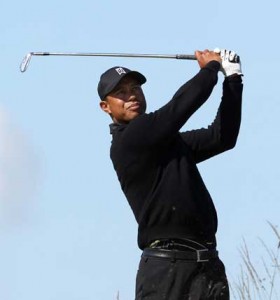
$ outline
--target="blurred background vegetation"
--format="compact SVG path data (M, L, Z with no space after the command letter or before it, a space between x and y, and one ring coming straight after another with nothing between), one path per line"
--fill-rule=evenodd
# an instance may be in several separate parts
M240 272L234 280L230 280L231 295L233 299L249 300L275 300L280 299L280 264L279 260L280 242L280 235L279 230L276 225L268 222L268 226L270 227L275 238L275 243L272 245L268 245L263 238L258 238L259 246L262 251L261 257L255 258L253 255L256 249L250 249L247 244L244 238L243 243L239 250L242 260L240 268Z

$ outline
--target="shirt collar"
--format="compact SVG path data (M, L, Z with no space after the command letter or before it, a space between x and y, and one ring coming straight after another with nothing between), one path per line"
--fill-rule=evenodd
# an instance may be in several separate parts
M109 126L110 130L110 134L116 133L115 132L120 130L124 128L127 124L121 124L115 123L111 123Z

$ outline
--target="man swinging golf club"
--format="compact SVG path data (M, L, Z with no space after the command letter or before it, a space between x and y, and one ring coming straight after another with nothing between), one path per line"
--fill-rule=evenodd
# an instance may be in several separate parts
M143 251L136 280L136 300L164 300L229 299L229 290L224 266L218 255L215 235L217 230L217 214L211 197L201 177L196 165L201 162L234 147L236 143L241 121L241 106L243 85L240 58L235 52L226 50L204 51L194 52L200 68L196 75L180 87L169 102L152 113L146 113L146 101L141 86L147 80L141 73L122 67L113 67L101 75L98 90L101 101L100 106L102 110L109 114L113 122L110 126L112 137L112 142L110 155L123 191L132 209L138 224L138 246ZM219 70L225 75L221 102L216 116L212 124L206 128L182 132L179 131L192 115L206 102L218 80Z

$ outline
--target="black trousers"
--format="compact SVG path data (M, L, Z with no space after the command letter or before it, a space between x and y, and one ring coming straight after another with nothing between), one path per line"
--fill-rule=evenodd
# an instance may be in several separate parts
M214 300L229 300L229 289L224 266L222 262L219 258L214 258L207 262L200 262L185 260L176 260L163 258L145 257L142 254L136 281L136 296L135 300L204 300L209 299Z

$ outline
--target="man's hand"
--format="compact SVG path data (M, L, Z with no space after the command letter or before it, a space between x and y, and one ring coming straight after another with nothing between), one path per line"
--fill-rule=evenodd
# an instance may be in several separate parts
M203 51L195 51L195 55L197 60L200 67L201 68L205 67L209 62L214 60L215 61L219 62L221 65L222 61L220 54L213 51L210 51L207 49Z
M220 71L221 70L225 76L226 77L236 74L239 75L243 75L241 69L241 63L240 58L234 51L223 49L216 48L214 51L216 53L220 55L222 62Z

